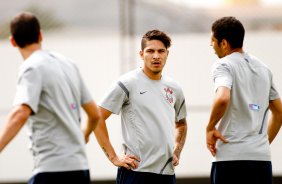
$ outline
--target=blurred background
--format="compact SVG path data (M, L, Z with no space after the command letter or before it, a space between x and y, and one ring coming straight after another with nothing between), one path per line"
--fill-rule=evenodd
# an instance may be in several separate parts
M276 86L282 95L282 86L281 59L279 55L282 47L282 0L276 0L123 0L85 0L81 1L75 0L27 0L23 1L11 0L0 0L0 84L1 88L0 101L0 126L3 124L12 104L15 93L18 68L22 62L22 58L17 50L9 44L9 23L13 16L22 11L31 11L39 17L43 32L43 48L61 53L75 60L94 98L98 102L109 87L121 74L143 65L138 55L141 38L145 32L151 29L159 29L169 34L172 39L172 45L164 73L176 79L182 86L186 98L188 113L188 134L186 144L182 153L180 164L176 169L178 184L184 183L203 184L208 182L212 157L207 150L205 144L205 127L209 118L209 112L213 97L213 83L211 77L211 66L217 58L210 44L210 28L213 21L222 16L236 16L244 24L246 31L244 46L244 50L257 56L269 66L273 73ZM10 143L0 155L0 183L26 183L31 176L33 161L28 149L28 140L24 127L16 138ZM92 135L87 147L91 176L94 183L114 183L117 169L108 160ZM271 146L273 166L274 184L282 183L282 160L280 156L282 152L282 131ZM121 150L119 145L121 141L120 117L113 115L108 121L109 134L112 142L117 152Z

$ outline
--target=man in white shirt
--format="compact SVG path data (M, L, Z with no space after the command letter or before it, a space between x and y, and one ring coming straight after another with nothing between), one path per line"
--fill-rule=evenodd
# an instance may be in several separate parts
M251 183L260 184L272 184L272 171L270 149L269 144L278 132L282 122L282 104L278 93L274 85L272 73L266 65L257 58L243 50L243 43L245 31L241 22L233 17L224 17L215 21L212 26L212 33L211 42L216 54L220 59L215 63L212 72L215 88L215 96L208 125L206 131L207 148L215 158L212 164L211 177L211 184L247 184ZM267 119L267 113L269 109L272 113L272 118L269 123L279 125L270 127L268 131L272 134L268 138Z
M27 121L28 133L31 143L31 150L34 160L34 164L33 177L30 179L29 184L60 184L64 183L73 184L90 184L90 179L89 168L85 150L85 139L92 131L95 127L100 117L98 109L82 79L76 64L69 59L59 54L46 51L41 49L42 35L38 19L31 13L27 12L23 12L14 17L11 23L11 41L12 45L18 48L24 60L20 68L18 79L16 94L14 101L14 106L9 115L6 122L0 131L0 152L12 140L24 125ZM80 127L80 110L81 106L87 114L87 121L84 129L85 137Z
M95 131L96 136L100 145L111 162L115 165L119 167L116 181L119 184L153 184L157 183L168 184L175 184L175 178L174 167L179 164L180 154L185 143L187 127L186 122L186 112L185 99L181 87L172 79L162 74L168 55L171 42L170 38L163 32L158 30L150 30L142 37L140 56L144 62L143 67L129 72L118 79L99 104L102 118L105 120L113 113L118 115L121 111L121 118L123 142L123 157L118 157L113 148L110 142L105 124L99 124Z

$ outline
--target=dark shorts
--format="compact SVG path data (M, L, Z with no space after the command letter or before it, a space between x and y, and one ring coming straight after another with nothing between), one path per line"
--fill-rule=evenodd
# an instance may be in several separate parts
M80 171L76 171L56 172L49 172L39 173L35 175L29 180L28 184L89 184L91 183L89 170L78 170Z
M176 184L176 182L175 175L165 175L152 173L146 172L138 172L130 170L125 169L127 168L122 167L118 168L116 183L117 184Z
M211 178L211 184L272 184L272 165L270 161L224 161L220 162L213 162L212 165L210 180Z

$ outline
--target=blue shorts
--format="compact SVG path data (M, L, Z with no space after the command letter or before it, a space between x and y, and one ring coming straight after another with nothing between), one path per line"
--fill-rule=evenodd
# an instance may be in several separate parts
M79 171L75 171L55 172L47 172L39 173L35 175L29 180L28 184L89 184L91 183L89 170L80 170Z
M211 174L210 178L211 184L272 184L272 165L270 161L222 161L220 162L213 162L212 165Z
M176 180L175 175L165 175L152 173L146 172L138 172L130 170L127 170L127 169L123 167L119 167L118 170L116 182L116 184L155 184L159 183L162 184L176 184Z

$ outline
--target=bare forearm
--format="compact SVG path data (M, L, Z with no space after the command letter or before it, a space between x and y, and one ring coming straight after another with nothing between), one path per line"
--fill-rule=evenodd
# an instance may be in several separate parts
M0 152L4 149L7 144L16 136L29 117L30 111L26 111L18 107L17 107L9 114L7 120L2 128L0 132Z
M93 120L88 118L84 125L83 127L82 125L82 129L86 138L88 138L93 131L97 126L98 122L98 120Z
M277 99L273 100L272 99L269 103L269 108L272 113L268 123L268 129L269 143L272 143L273 139L274 140L280 129L282 124L282 104L280 98Z
M207 130L213 130L215 126L216 126L219 121L223 116L226 109L226 107L224 106L215 106L212 108L212 112L211 113L209 122L207 126Z
M113 147L110 141L108 134L107 128L105 122L99 122L99 123L95 129L94 130L95 135L98 142L103 151L107 157L112 163L113 161L113 159L117 157L117 156Z
M91 102L82 105L82 107L86 113L87 115L87 121L83 125L82 129L84 133L86 141L87 142L89 137L92 132L96 127L101 118L99 111L95 102L93 101L89 101Z
M185 119L183 119L176 123L176 141L175 146L174 153L179 157L182 150L184 146L186 140L187 130L187 124Z
M219 101L215 101L213 105L210 117L209 122L207 126L207 131L213 130L217 124L223 116L228 106L228 103L221 102Z
M210 131L215 129L215 127L220 120L223 116L229 104L230 100L230 91L228 88L224 87L219 87L216 92L210 116L209 122L207 126L207 131Z
M272 142L275 138L279 131L281 127L282 121L281 119L274 116L273 116L269 119L268 128L268 133L269 143L271 144Z

